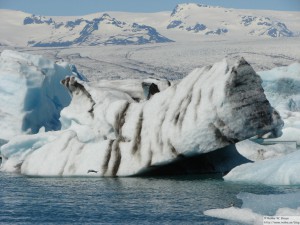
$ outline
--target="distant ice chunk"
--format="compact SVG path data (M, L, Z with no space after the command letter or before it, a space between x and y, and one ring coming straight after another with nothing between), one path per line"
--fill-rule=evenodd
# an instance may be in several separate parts
M296 62L288 66L278 67L268 71L264 71L258 72L263 81L263 87L265 91L267 97L273 106L281 112L284 112L284 110L291 111L291 99L293 99L295 105L299 99L300 95L299 91L300 87L300 63Z

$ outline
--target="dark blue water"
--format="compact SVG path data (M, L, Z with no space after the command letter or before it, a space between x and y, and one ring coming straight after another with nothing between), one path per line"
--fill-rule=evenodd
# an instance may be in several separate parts
M32 178L24 176L0 173L0 223L23 224L135 224L224 224L229 222L224 220L213 218L203 215L203 211L208 209L229 207L233 203L238 207L242 202L235 197L240 191L258 194L283 193L294 191L300 187L274 187L238 184L225 182L220 179L211 179L198 176L155 178Z

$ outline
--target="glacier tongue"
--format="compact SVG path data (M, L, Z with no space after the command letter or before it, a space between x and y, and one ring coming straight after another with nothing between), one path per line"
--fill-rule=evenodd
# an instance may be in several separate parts
M0 148L4 159L1 170L6 170L6 166L18 161L21 173L29 175L48 176L71 176L75 175L106 176L125 176L134 175L153 166L165 164L173 161L180 157L195 155L206 153L254 136L262 136L266 134L275 137L280 136L283 123L278 113L271 107L264 94L261 84L261 79L244 59L240 59L235 65L229 66L226 60L203 68L194 70L178 84L169 87L153 96L147 101L137 102L128 94L115 88L96 87L69 77L61 81L72 94L72 100L69 106L62 110L60 120L63 127L62 131L51 132L51 141L41 146L34 142L40 142L37 133L31 144L23 146L21 159L16 150L15 141L20 146L22 142L14 140ZM31 145L39 147L33 149ZM42 139L45 134L40 134Z

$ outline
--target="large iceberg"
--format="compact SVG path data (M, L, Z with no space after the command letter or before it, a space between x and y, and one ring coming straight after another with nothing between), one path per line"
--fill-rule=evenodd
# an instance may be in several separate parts
M271 106L266 98L261 85L262 81L245 59L241 59L231 66L224 60L213 65L194 70L179 83L170 86L153 95L148 96L149 100L139 100L130 93L115 87L102 87L91 83L83 82L70 76L61 82L71 94L72 98L70 105L62 110L60 114L61 130L37 134L21 138L17 137L12 139L9 143L1 147L1 153L3 157L2 170L7 171L15 170L27 175L48 176L72 176L76 175L113 176L128 176L142 173L156 166L168 164L180 158L196 156L217 150L240 141L254 136L261 137L280 137L283 123L278 113Z

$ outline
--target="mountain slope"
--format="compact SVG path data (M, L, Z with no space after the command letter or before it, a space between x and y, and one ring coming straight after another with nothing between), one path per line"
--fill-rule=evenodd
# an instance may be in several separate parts
M247 38L266 38L289 37L299 37L300 31L300 24L299 22L300 12L290 12L272 11L229 9L190 3L188 4L178 4L172 12L144 13L112 12L92 14L80 17L47 17L32 15L18 11L4 10L0 10L0 24L1 28L0 41L0 46L34 46L43 47L113 45L119 45L157 43L161 43L175 41L196 41L207 36L208 38L219 37L232 39Z
M29 44L36 47L53 47L77 45L114 45L139 44L154 43L171 42L171 40L161 35L152 27L135 23L131 24L123 22L111 17L108 13L103 14L103 15L92 20L80 19L76 19L75 21L59 22L55 22L52 18L48 19L40 17L33 16L24 18L24 25L31 24L43 24L53 30L51 36L47 39L39 41L29 41Z
M189 32L198 33L205 35L223 35L238 30L249 35L276 37L291 37L297 35L289 29L283 22L263 16L255 16L247 14L242 14L237 10L209 6L191 3L181 4L177 5L171 14L169 23L166 29L177 29Z

